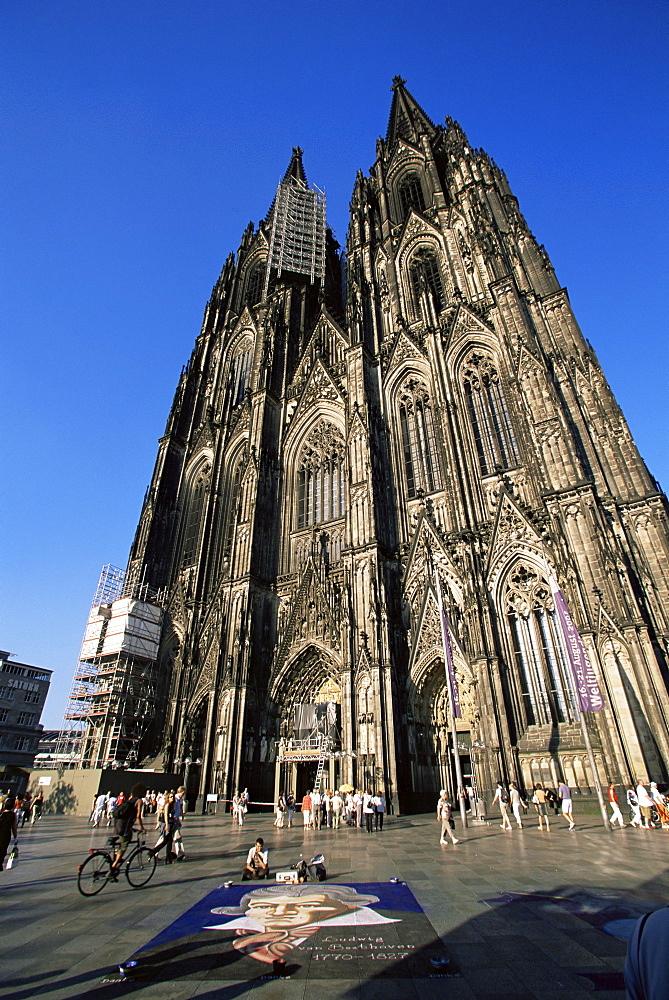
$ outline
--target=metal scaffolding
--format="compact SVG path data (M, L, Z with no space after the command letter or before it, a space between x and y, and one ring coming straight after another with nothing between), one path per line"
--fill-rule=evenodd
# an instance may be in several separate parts
M299 177L291 176L283 180L278 187L271 214L271 227L264 293L267 294L271 272L274 268L279 278L283 271L308 275L311 281L323 280L325 272L325 238L326 234L325 193L316 187L311 188Z
M157 660L162 614L156 594L150 597L145 585L135 586L130 594L125 593L125 572L108 564L103 568L91 608L65 714L61 736L55 757L62 761L66 747L69 767L123 767L135 765L138 761L141 743L153 718L158 676Z

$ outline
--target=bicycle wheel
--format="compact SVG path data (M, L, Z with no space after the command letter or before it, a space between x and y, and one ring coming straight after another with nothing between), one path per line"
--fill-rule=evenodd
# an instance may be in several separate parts
M136 849L131 855L126 863L125 870L126 877L130 885L134 888L140 888L146 885L152 877L155 871L157 863L155 855L149 848L143 846Z
M111 876L111 859L109 855L103 852L94 852L79 866L77 883L80 893L86 896L93 896L97 894L104 888Z

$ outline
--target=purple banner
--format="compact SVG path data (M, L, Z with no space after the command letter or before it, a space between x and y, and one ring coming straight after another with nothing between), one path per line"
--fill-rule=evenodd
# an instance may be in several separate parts
M451 712L453 718L462 718L459 696L459 692L454 667L451 642L448 621L443 605L440 583L438 576L435 571L437 593L440 616L447 682Z
M579 633L570 614L564 597L556 584L552 584L553 595L555 606L560 623L573 676L577 694L580 711L595 711L603 708L603 698L596 677L595 673Z

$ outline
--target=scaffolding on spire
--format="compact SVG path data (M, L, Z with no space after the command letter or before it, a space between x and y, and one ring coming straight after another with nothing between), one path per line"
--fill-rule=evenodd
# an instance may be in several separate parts
M285 271L309 276L311 282L322 281L325 274L326 202L325 193L316 186L309 187L301 163L301 151L297 146L293 151L291 163L283 179L279 184L270 215L270 235L264 294L267 295L271 271L275 269L278 277Z

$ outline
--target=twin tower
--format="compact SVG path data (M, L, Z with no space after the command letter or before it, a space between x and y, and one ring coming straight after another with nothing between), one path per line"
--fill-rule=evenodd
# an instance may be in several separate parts
M456 752L467 784L485 801L500 776L524 786L566 780L578 796L595 788L547 573L555 573L592 660L605 705L586 719L601 780L666 779L669 765L668 628L669 538L666 499L644 465L595 355L581 333L544 247L534 239L502 170L450 118L436 126L396 77L389 122L369 176L358 174L353 191L345 256L326 226L324 194L308 184L297 147L265 220L248 228L215 285L190 359L180 378L128 563L127 587L146 585L164 595L154 708L135 754L171 771L187 762L189 795L230 797L236 788L248 786L254 799L270 801L279 786L303 795L323 770L322 784L382 789L395 810L432 808L439 787L454 788ZM449 621L461 710L454 747L437 594L438 579Z

